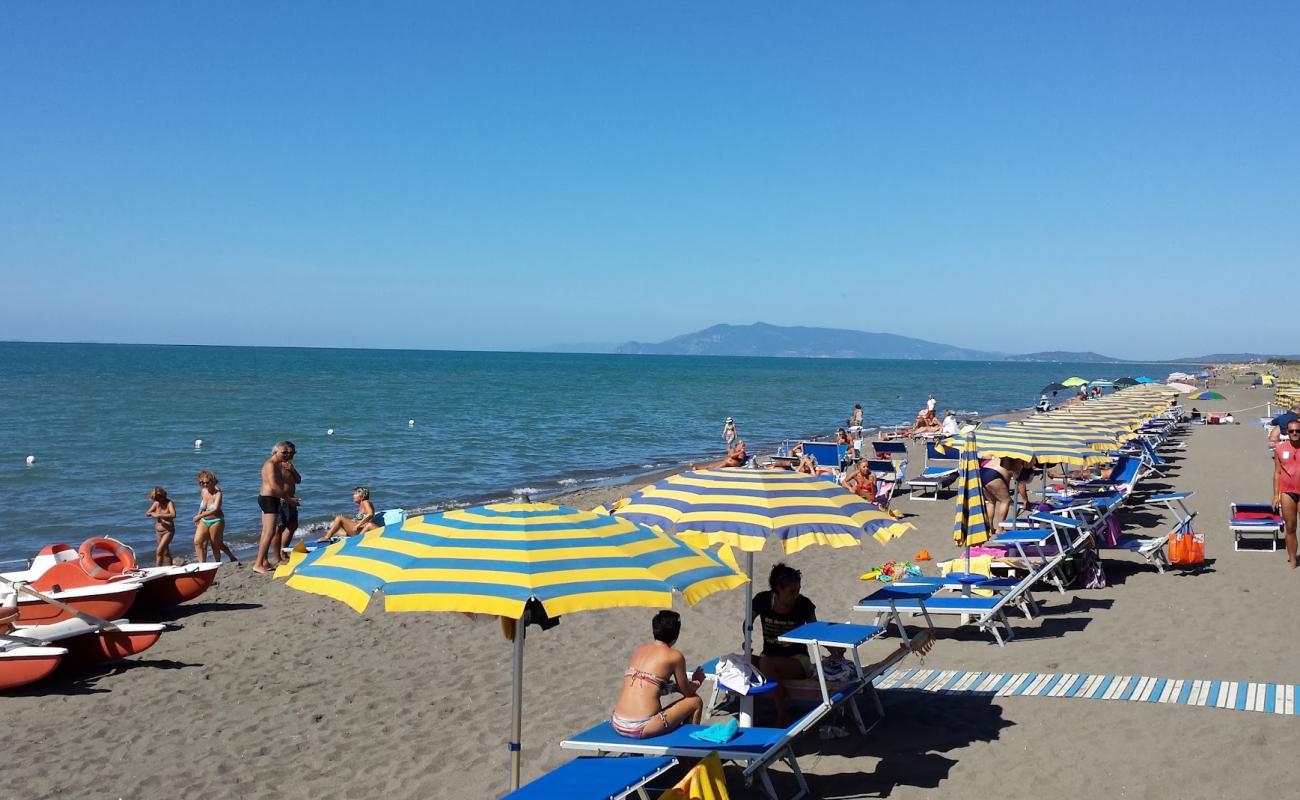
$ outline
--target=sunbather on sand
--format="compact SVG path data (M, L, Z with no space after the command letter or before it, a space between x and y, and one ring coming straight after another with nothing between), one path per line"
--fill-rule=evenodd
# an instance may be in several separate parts
M366 487L360 486L355 488L352 497L353 502L357 504L358 508L357 512L350 516L337 515L331 523L327 530L318 541L322 542L327 541L340 533L346 536L352 536L379 527L375 522L375 511L370 498L370 490Z
M616 732L623 736L640 739L663 735L687 723L699 724L704 704L696 693L703 680L703 672L698 668L688 680L683 653L673 648L680 634L680 616L676 612L665 610L657 613L652 622L653 641L636 647L629 660L629 665L623 676L622 690L614 706L611 723ZM661 705L660 697L672 683L683 697L665 707Z
M734 446L728 450L728 456L721 461L699 467L697 468L706 469L710 469L726 467L740 467L745 465L748 461L748 457L744 440L738 440Z

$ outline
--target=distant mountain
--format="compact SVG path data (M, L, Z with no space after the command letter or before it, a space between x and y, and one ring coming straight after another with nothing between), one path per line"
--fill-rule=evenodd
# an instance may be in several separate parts
M1201 356L1173 359L1168 363L1218 363L1281 360L1295 360L1300 359L1300 355L1274 355L1251 353L1221 353Z
M1088 351L1084 352L1064 351L1046 351L1027 354L1007 356L1004 360L1018 362L1060 362L1083 363L1119 363L1123 360Z
M717 325L658 343L627 342L617 347L614 352L625 354L702 355L709 356L771 356L780 357L966 360L1002 360L1004 355L886 333L807 327L783 327L760 322L747 326Z
M558 343L545 345L533 349L529 352L550 353L585 353L604 354L613 353L618 345L614 342L579 342L577 343Z

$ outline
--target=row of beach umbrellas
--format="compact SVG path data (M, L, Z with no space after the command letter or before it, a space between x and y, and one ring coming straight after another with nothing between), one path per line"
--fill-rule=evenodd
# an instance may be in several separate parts
M545 627L562 614L616 607L669 608L676 593L692 604L715 592L751 583L754 553L775 542L787 554L815 545L842 547L858 545L866 535L884 541L911 528L825 478L794 473L740 469L686 471L644 488L610 514L582 511L544 503L497 504L420 516L337 542L301 557L289 572L288 586L339 600L360 614L381 590L389 612L450 611L500 616L513 644L510 787L518 788L521 756L522 683L525 630L530 623ZM744 591L745 653L751 649L752 594ZM739 568L731 550L745 553L745 569Z
M789 554L814 545L834 547L857 546L867 535L884 542L911 528L825 478L778 471L718 469L685 471L648 486L607 514L531 502L487 505L412 518L329 545L306 555L289 571L288 586L339 600L360 614L382 590L386 612L463 612L500 616L513 643L511 759L510 787L519 786L524 640L528 624L549 625L556 617L582 611L621 607L668 608L679 594L691 605L711 594L752 582L754 553L774 544ZM1161 385L1123 390L1098 401L1045 414L1017 423L985 424L946 441L962 450L955 532L959 546L985 542L989 533L983 510L978 459L1008 455L1045 464L1091 465L1108 459L1105 453L1132 437L1138 427L1168 405L1171 390ZM752 593L744 591L745 655L751 654ZM731 550L744 554L743 569Z

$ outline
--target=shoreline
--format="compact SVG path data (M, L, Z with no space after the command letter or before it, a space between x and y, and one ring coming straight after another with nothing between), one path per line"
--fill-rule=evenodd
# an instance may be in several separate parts
M606 475L585 480L569 478L546 480L559 485L527 492L527 487L516 487L505 493L495 491L460 499L403 509L409 517L488 504L518 502L525 495L536 501L552 502L565 498L583 498L593 493L600 497L610 489L638 488L686 470L702 461L715 462L727 454L723 453L700 455L694 458L639 469L625 468ZM226 536L227 542L236 553L253 552L259 532L238 532ZM981 420L998 420L1033 411L1033 406L988 413L964 410L955 412L959 417L971 414ZM295 533L294 542L328 528L330 519L314 519L301 525ZM755 458L774 455L780 443L761 442L753 448ZM881 424L863 428L863 438L877 435L880 431L906 425L910 420L895 425ZM829 438L834 435L833 431L790 437L789 441L804 439L815 441ZM574 481L565 486L564 481Z

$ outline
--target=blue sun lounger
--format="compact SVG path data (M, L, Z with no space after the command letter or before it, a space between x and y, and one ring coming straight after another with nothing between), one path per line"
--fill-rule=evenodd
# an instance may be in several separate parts
M940 490L946 488L956 481L958 474L957 460L960 454L956 449L943 448L932 442L926 444L926 461L922 472L916 477L906 480L908 486L910 499L937 501ZM939 461L950 462L945 464L931 464Z
M552 800L559 797L568 800L623 800L634 793L643 800L650 800L645 789L647 784L677 764L678 760L672 757L615 759L592 757L579 757L543 775L517 790L505 796L502 800Z
M1014 638L1014 634L1005 615L1005 607L1010 604L1016 604L1044 574L1048 567L1039 567L1017 582L1013 588L1003 594L987 597L946 596L936 594L934 588L929 586L889 585L860 600L854 607L855 611L875 614L878 621L885 615L897 617L906 612L922 614L932 628L932 615L959 615L963 624L970 624L991 634L999 646L1004 646L1003 630L1008 641Z
M706 725L684 725L667 734L646 739L632 739L618 734L607 720L561 742L561 748L603 755L642 755L662 757L702 758L712 752L717 752L722 760L745 764L743 775L747 784L757 775L771 800L779 800L767 767L777 759L789 764L800 790L790 800L797 800L808 795L809 787L797 763L791 746L795 738L822 717L825 712L820 705L788 728L766 728L758 727L740 728L738 736L729 742L720 744L691 738L691 734L706 729Z
M740 727L738 737L724 744L706 742L691 738L690 734L705 729L706 725L686 725L666 735L644 739L633 739L619 735L607 720L560 743L562 748L602 754L631 754L700 758L716 750L722 760L746 764L742 773L747 785L757 776L767 795L774 800L778 797L767 768L775 760L785 761L791 768L799 787L795 799L807 796L809 788L794 756L791 743L838 707L847 706L860 732L865 734L871 729L864 724L856 704L858 695L865 692L870 698L877 714L877 723L885 714L874 688L873 680L898 663L909 651L908 646L900 646L881 661L864 667L856 649L884 633L879 626L818 621L801 626L780 637L785 642L809 644L813 653L820 647L841 647L851 653L857 679L838 683L827 682L820 657L814 660L821 701L788 728Z

